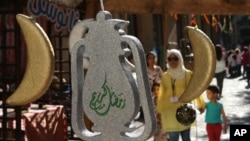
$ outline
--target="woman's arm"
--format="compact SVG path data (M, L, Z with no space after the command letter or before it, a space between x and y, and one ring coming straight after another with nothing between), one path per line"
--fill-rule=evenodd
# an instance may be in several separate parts
M194 102L196 106L200 113L201 114L205 111L206 107L206 104L204 100L202 95L199 96L199 97L194 100Z

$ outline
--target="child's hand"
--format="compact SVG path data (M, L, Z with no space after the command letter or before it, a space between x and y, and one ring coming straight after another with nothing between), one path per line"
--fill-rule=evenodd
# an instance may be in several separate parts
M223 133L226 134L227 133L227 129L225 128L223 128Z
M198 109L201 115L205 110L202 108L198 108Z
M225 124L223 127L223 133L226 134L227 132L227 126Z

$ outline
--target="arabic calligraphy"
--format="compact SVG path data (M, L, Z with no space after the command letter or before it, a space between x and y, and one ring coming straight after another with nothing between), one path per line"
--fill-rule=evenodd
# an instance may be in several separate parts
M117 94L111 90L107 84L107 78L105 73L105 79L103 84L102 87L103 92L101 93L100 91L98 95L97 91L92 93L92 97L90 103L90 108L95 111L98 115L103 116L107 115L111 107L123 109L126 105L126 99L119 98L123 96L123 93Z
M78 12L75 10L67 8L63 9L59 8L57 5L47 2L46 2L43 0L29 0L27 4L27 8L31 14L32 14L36 16L44 16L48 17L51 21L55 22L55 28L56 30L60 30L63 28L67 28L69 32L77 22L79 18L79 12Z

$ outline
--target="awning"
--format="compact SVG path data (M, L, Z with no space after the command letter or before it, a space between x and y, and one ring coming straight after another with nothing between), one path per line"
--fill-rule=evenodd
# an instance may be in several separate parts
M167 13L188 14L235 14L233 15L240 14L249 14L250 12L250 0L103 0L104 2L105 9L112 12L121 13Z
M250 0L103 0L104 5L104 9L111 12L120 13L166 13L187 14L231 14L235 15L242 14L250 14ZM73 8L77 7L81 3L85 3L87 9L100 9L100 0L46 0L60 5L64 5Z

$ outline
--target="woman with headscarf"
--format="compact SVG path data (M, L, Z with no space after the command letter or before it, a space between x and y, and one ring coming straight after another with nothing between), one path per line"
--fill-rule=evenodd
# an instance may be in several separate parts
M161 82L158 99L157 102L157 111L160 115L162 124L162 128L163 132L167 132L169 136L170 141L179 141L179 135L181 135L182 141L190 141L190 126L192 125L184 125L178 122L176 118L176 111L183 103L179 102L178 99L184 92L188 84L191 77L192 73L191 71L186 69L184 65L183 59L181 53L176 49L171 49L170 51L169 49L167 56L168 70L162 75Z

